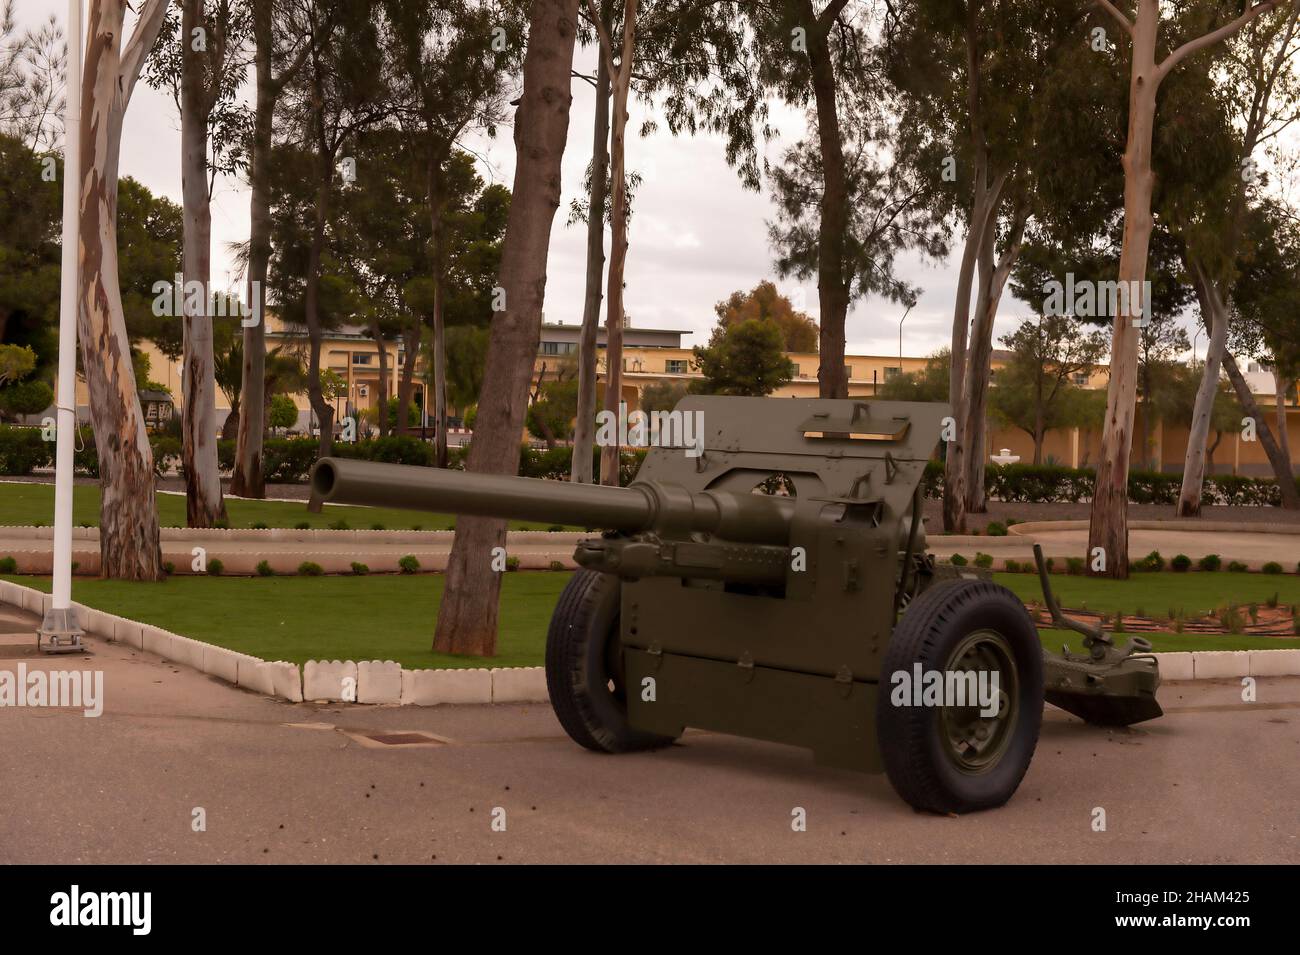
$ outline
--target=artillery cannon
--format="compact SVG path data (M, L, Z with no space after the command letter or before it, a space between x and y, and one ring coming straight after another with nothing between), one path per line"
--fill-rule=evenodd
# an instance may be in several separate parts
M1120 726L1157 716L1158 669L1144 642L1117 649L1107 635L1067 621L1058 611L1039 558L1048 606L1059 625L1084 631L1086 656L1044 654L1035 624L1019 598L981 572L937 564L924 548L921 481L949 410L942 404L852 400L688 397L672 413L703 422L695 446L652 446L633 484L618 488L326 458L312 470L312 501L378 505L603 528L604 533L576 545L577 571L559 598L547 635L546 673L551 705L569 736L588 749L614 753L658 747L673 742L687 726L808 747L820 763L886 774L900 795L918 809L961 813L1001 805L1014 793L1034 754L1045 698L1092 723Z

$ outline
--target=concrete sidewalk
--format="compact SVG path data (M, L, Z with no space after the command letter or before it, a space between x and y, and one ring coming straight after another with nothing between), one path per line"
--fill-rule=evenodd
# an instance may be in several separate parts
M89 657L35 658L31 651L35 617L4 607L0 620L0 668L99 669L105 674L105 710L97 720L69 710L0 707L0 863L277 862L1118 862L1300 862L1300 814L1292 794L1300 784L1300 678L1260 679L1258 703L1242 704L1237 680L1165 685L1160 694L1168 716L1126 732L1089 728L1049 706L1034 763L1013 802L1000 810L957 818L919 815L897 799L884 778L818 768L802 750L693 731L666 751L618 757L593 754L567 740L547 705L354 707L278 704L144 653L94 640ZM807 810L807 832L791 831L794 808ZM1096 807L1106 809L1107 831L1091 831ZM400 745L401 733L427 733L420 745ZM206 831L193 831L197 808L206 816ZM492 830L504 810L505 832Z

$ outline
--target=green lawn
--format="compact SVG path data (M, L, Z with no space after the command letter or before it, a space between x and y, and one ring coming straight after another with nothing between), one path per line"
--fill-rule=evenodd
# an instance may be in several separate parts
M418 527L425 530L448 529L453 526L454 516L398 509L327 505L321 514L308 513L305 503L227 499L229 526L233 528L248 528L259 522L273 528L292 528L304 521L314 528L327 528L339 520L345 521L350 529L363 530L378 524L389 530L407 530ZM52 484L0 483L0 524L13 526L48 525L53 523L54 491ZM79 526L98 526L100 491L96 485L77 485L74 492L74 523ZM159 493L156 497L161 526L183 527L186 519L185 499L182 495ZM537 522L511 521L511 529L547 530L549 525Z
M1267 575L1256 573L1206 572L1166 573L1139 573L1123 581L1053 574L1049 580L1062 607L1110 613L1136 614L1141 607L1147 617L1166 617L1171 609L1189 616L1204 614L1229 603L1244 605L1252 603L1264 604L1276 593L1281 604L1300 604L1300 574ZM994 580L1015 592L1022 600L1042 603L1042 594L1037 574L995 573Z
M73 599L103 610L266 659L304 662L309 659L392 659L409 668L493 666L535 666L543 664L545 635L553 605L571 575L559 572L515 572L505 576L497 657L467 658L435 654L429 648L444 580L442 575L395 575L252 578L182 576L158 585L78 578L74 582ZM1150 634L1156 650L1298 648L1300 640L1226 635ZM1092 588L1094 606L1102 606L1111 589L1125 593L1114 602L1132 608L1126 583L1069 580ZM1068 631L1042 630L1041 636L1046 647L1058 651L1063 641L1079 651L1081 637ZM1028 577L1000 574L995 576L1029 597ZM1217 593L1206 581L1224 578L1235 583L1247 575L1199 575L1204 593ZM8 577L15 581L49 591L49 578ZM1160 587L1170 575L1145 575L1145 583Z

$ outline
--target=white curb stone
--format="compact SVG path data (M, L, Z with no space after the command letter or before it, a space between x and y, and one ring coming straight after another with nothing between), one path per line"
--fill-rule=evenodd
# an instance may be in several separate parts
M156 654L168 659L174 659L171 648L171 643L175 635L169 632L150 625L141 625L142 649L148 652Z
M1196 679L1227 678L1249 676L1249 653L1245 651L1196 651L1192 654Z
M1195 679L1193 655L1191 652L1170 652L1156 654L1161 679L1179 681Z
M515 668L495 668L491 670L492 678L492 702L499 703L545 702L549 700L544 667L517 667Z
M21 599L22 609L39 614L43 612L41 606L40 593L33 589L25 587Z
M1300 675L1300 649L1279 649L1277 650L1253 650L1248 652L1249 660L1249 676L1291 676Z
M232 684L238 684L238 667L240 660L244 655L222 647L205 644L202 647L202 658L201 663L203 672Z
M143 635L144 625L124 618L112 616L112 639L117 642L121 642L140 650L144 649Z
M168 653L164 654L169 660L192 668L199 671L203 671L204 654L207 648L207 644L182 636L173 634Z
M351 680L351 692L347 694L346 702L356 701L356 694L358 671L357 664L352 661L324 661L308 660L303 669L303 699L310 700L345 701L345 680Z
M392 704L399 703L402 695L402 670L399 664L391 661L362 661L357 664L357 703Z
M21 606L21 591L18 585L9 581L0 581L0 600L8 604Z
M237 661L236 684L241 687L268 696L277 696L275 682L273 677L275 664L266 663L256 658L241 655Z
M274 695L292 702L302 702L304 698L302 674L298 666L292 663L283 661L263 662L262 667L270 674Z
M447 703L490 703L492 699L492 672L488 669L459 669L437 670L428 669L412 670L402 669L401 704L432 705Z

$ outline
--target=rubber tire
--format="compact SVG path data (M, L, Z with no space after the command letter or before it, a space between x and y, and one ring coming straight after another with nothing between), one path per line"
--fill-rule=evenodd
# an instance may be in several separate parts
M963 813L1001 806L1011 798L1026 773L1036 747L1044 702L1043 652L1036 627L1020 600L1007 588L982 580L963 579L935 582L912 602L891 635L883 660L877 708L878 743L888 778L899 796L918 810L940 813ZM980 629L991 629L1007 639L1019 676L1019 716L1006 750L990 768L979 774L964 773L950 761L941 732L938 708L892 706L890 675L898 671L911 672L916 661L926 670L946 668L950 654L965 636Z
M609 676L605 661L606 644L619 619L620 580L610 575L580 569L574 574L558 600L548 631L545 668L549 697L556 716L569 736L582 746L598 752L619 753L650 749L670 744L674 739L637 730L629 726L626 707L608 687Z

